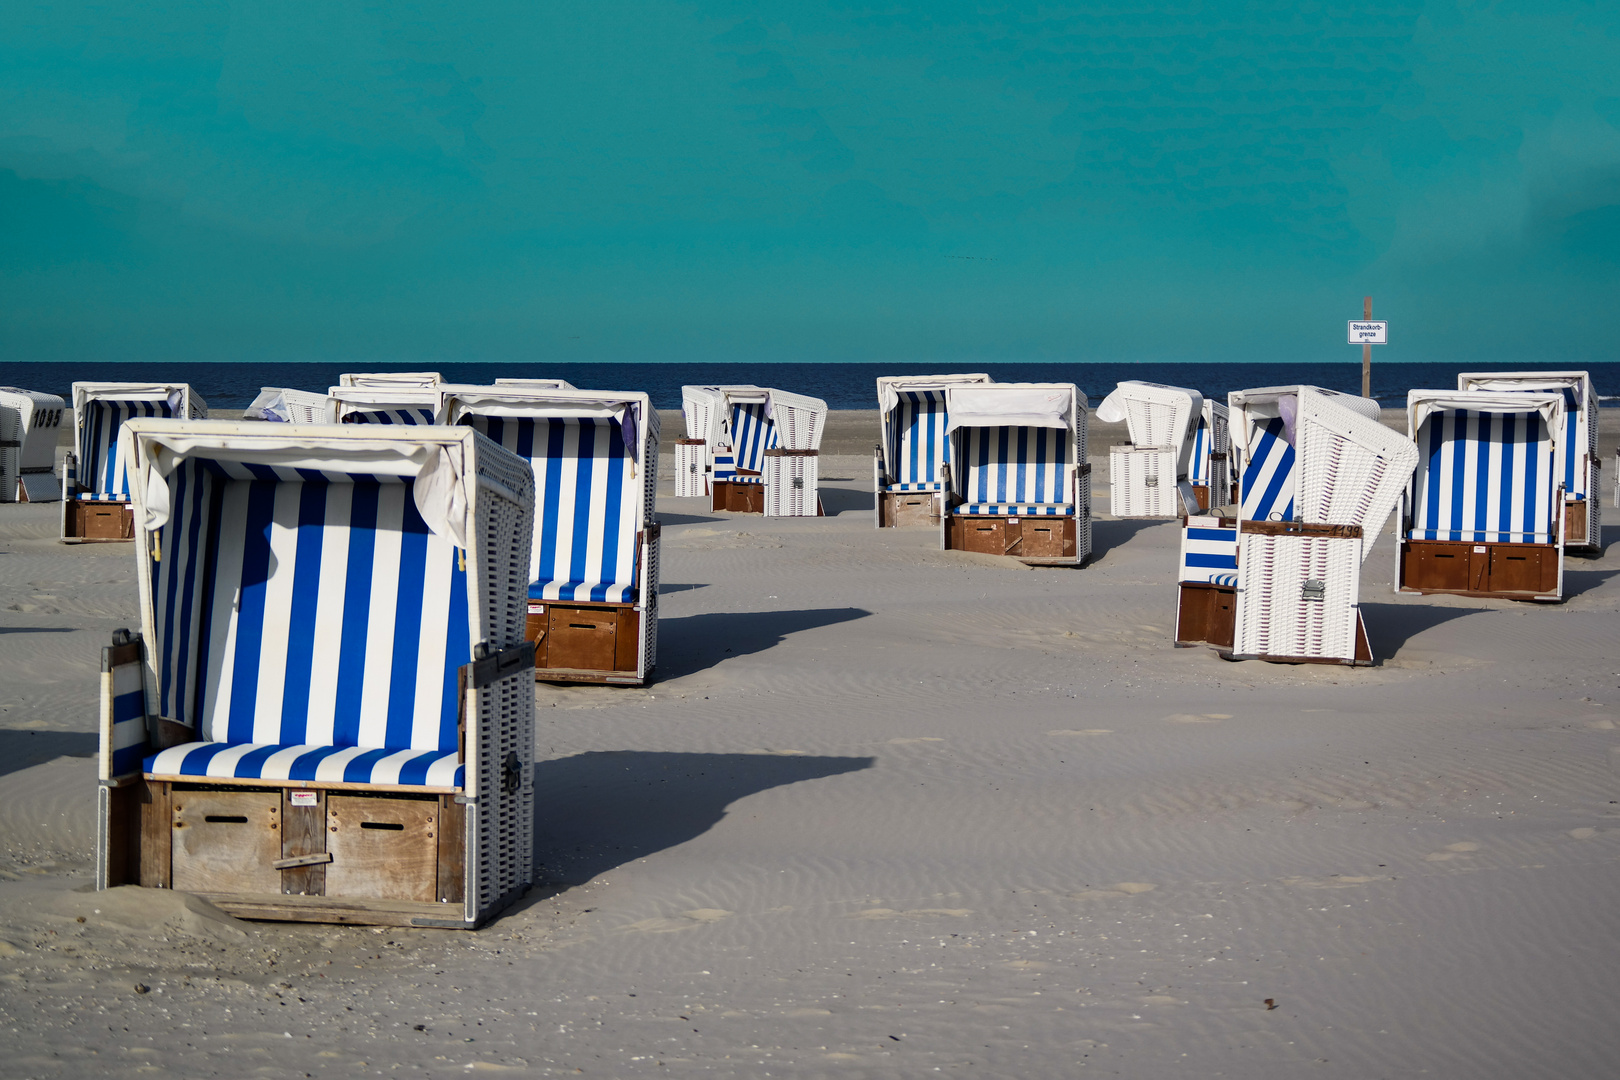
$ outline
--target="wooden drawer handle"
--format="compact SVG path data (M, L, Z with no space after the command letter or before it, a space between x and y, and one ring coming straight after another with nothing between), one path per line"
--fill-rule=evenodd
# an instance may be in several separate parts
M329 863L333 861L332 853L327 852L281 859L272 862L271 867L278 870L284 870Z

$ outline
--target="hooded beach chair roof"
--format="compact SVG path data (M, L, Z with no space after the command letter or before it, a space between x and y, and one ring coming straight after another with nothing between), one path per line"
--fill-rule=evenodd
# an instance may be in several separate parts
M956 441L956 465L951 472L952 491L964 501L951 509L954 514L1011 515L1073 515L1078 512L1069 478L1073 466L1085 460L1086 406L1073 383L995 383L946 387L947 431Z
M444 394L439 386L419 387L399 385L362 387L334 386L329 389L335 421L339 423L405 426L421 426L435 424Z
M1230 438L1239 455L1240 517L1247 520L1294 520L1299 517L1295 503L1296 476L1295 423L1300 390L1308 390L1315 400L1327 402L1377 424L1382 413L1376 401L1320 388L1289 385L1234 391L1229 394Z
M119 433L124 422L136 418L165 418L198 419L206 417L207 405L184 383L98 382L74 382L72 389L74 418L76 431L77 481L89 491L89 497L122 500L129 498L127 471L119 450Z
M291 388L264 387L244 412L244 420L309 424L334 422L334 402L330 396Z
M1135 446L1171 449L1176 452L1178 476L1188 476L1197 431L1203 412L1203 396L1195 390L1136 380L1121 381L1098 406L1096 413L1098 419L1108 423L1126 422L1130 441Z
M828 408L824 400L781 390L748 384L701 386L683 386L683 412L688 438L703 439L710 449L723 445L729 446L732 454L716 456L714 476L718 479L734 478L734 470L762 471L764 451L779 448L801 450L818 449Z
M1598 450L1597 398L1589 372L1584 371L1459 373L1458 389L1462 391L1517 392L1557 392L1563 394L1565 409L1564 429L1557 445L1555 468L1564 483L1566 493L1584 500L1588 495L1588 471L1583 465L1596 461Z
M887 491L937 491L941 489L940 464L950 463L951 443L947 435L946 389L951 386L988 384L994 382L987 373L877 377L877 388L882 436L881 447L884 474L890 478Z
M376 388L401 387L416 387L421 388L439 386L443 381L439 372L375 372L373 373L340 373L340 385L347 387Z
M534 389L574 389L573 385L562 379L519 378L498 378L494 380L494 386ZM446 390L451 387L447 383Z
M138 420L125 425L120 444L131 461L147 671L145 712L194 727L198 740L154 754L144 766L151 775L349 782L452 789L462 786L457 675L476 643L521 640L521 582L503 553L526 550L534 491L526 465L467 429Z
M1565 429L1565 394L1561 391L1482 391L1410 390L1408 397L1408 428L1420 456L1412 481L1412 540L1554 543L1559 521L1556 493L1560 482L1555 469L1557 443Z
M656 479L644 465L655 457L659 420L646 393L507 387L458 387L446 396L441 417L446 424L471 426L529 463L536 483L535 533L529 573L531 599L626 602L636 600L642 572L638 564L638 537L652 518Z

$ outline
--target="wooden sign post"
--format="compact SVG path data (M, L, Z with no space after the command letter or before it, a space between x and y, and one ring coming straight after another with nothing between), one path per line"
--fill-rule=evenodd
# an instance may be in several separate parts
M1363 343L1362 376L1362 396L1370 399L1370 370L1371 342ZM1372 317L1372 302L1371 297L1364 297L1364 320L1370 321Z
M1362 321L1351 320L1348 325L1348 341L1352 344L1361 344L1363 348L1362 373L1362 396L1371 398L1370 369L1371 345L1376 344L1386 344L1388 340L1388 321L1375 321L1371 320L1372 302L1370 295L1364 299L1364 317Z

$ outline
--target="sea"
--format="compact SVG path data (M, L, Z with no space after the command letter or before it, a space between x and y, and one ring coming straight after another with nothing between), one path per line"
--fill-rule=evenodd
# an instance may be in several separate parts
M1135 379L1186 387L1223 402L1230 390L1299 383L1360 394L1362 365L1357 361L1334 363L1111 363L1005 362L962 365L900 362L892 363L633 363L475 362L381 366L374 364L211 362L0 362L0 383L69 397L73 381L187 382L213 409L245 408L264 386L288 387L323 393L347 371L436 370L447 382L485 384L498 377L562 378L579 388L646 391L659 409L680 409L682 385L752 383L822 398L834 409L876 409L876 376L983 371L999 382L1074 382L1095 406L1120 380ZM1453 389L1459 371L1552 370L1547 365L1407 363L1373 364L1372 394L1384 407L1403 407L1410 389ZM1603 407L1620 404L1620 361L1564 367L1590 372Z

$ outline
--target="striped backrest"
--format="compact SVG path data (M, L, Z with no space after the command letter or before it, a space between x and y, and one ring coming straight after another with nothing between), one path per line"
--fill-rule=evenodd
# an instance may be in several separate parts
M412 406L406 407L379 409L360 409L344 413L340 422L351 424L377 424L410 426L433 425L435 417L435 408L428 406Z
M1240 481L1240 514L1244 520L1293 520L1296 456L1294 447L1284 440L1285 426L1281 418L1273 418L1252 425L1249 442L1249 454Z
M107 399L92 399L84 404L78 451L79 461L77 474L80 482L93 494L128 496L130 491L126 464L119 454L118 435L124 421L137 417L174 417L174 410L166 400L123 401Z
M737 403L732 406L731 435L735 468L757 472L762 470L764 450L776 448L778 444L777 435L774 424L765 414L765 403Z
M1565 412L1565 433L1557 448L1559 472L1562 476L1566 494L1585 496L1587 485L1586 471L1579 466L1588 453L1588 443L1580 438L1580 426L1584 417L1577 403L1577 395L1573 387L1562 387Z
M463 421L515 454L530 460L536 479L535 537L531 558L531 581L545 587L546 599L622 602L634 599L636 581L636 539L641 523L634 463L618 422L600 419L522 418L469 415Z
M1413 539L1483 542L1551 542L1556 520L1552 498L1555 482L1552 441L1545 420L1537 413L1488 413L1469 410L1443 410L1428 414L1416 436L1420 457L1413 481Z
M458 748L458 669L470 661L471 637L467 571L451 541L429 531L416 508L411 480L330 474L190 460L170 475L172 514L160 537L161 556L152 569L159 713L196 727L208 741L327 745L450 751Z
M952 477L958 493L971 503L1015 504L1064 503L1072 502L1072 494L1064 488L1065 468L1072 460L1072 433L1062 429L1021 427L968 427L958 429L960 476Z
M951 441L946 435L948 418L944 390L904 390L898 392L898 401L891 414L889 456L893 472L891 482L908 484L937 482L940 478L940 461L950 463Z
M1182 532L1180 582L1208 583L1236 585L1232 577L1237 569L1238 539L1237 527L1224 527L1218 518L1189 517Z
M1187 478L1194 483L1207 484L1209 479L1209 460L1213 438L1213 433L1204 419L1200 418L1194 434L1192 454Z

